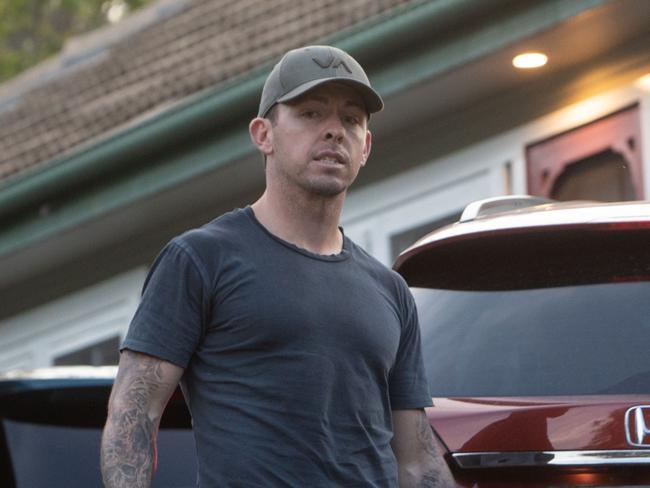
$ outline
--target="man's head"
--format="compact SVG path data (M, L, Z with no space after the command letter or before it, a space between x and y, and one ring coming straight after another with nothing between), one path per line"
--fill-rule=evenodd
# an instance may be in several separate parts
M383 100L371 86L365 72L358 62L343 50L329 46L308 46L288 51L275 66L265 82L259 106L258 117L266 117L268 113L276 104L290 101L312 89L322 84L334 81L348 85L357 90L364 101L366 110L368 114L380 111L383 107Z
M285 193L289 187L298 188L323 196L336 196L344 192L354 180L361 166L365 165L371 146L371 136L367 125L369 115L382 109L383 101L371 87L362 67L346 53L336 48L325 46L312 46L291 51L276 65L266 80L257 117L251 121L249 128L252 140L264 157L266 170L267 188L283 186Z

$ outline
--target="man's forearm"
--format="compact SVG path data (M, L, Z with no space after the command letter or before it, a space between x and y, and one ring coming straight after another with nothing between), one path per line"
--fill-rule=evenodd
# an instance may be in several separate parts
M455 486L449 469L444 460L444 453L440 450L438 445L434 438L430 425L424 413L418 417L417 426L417 435L418 441L421 447L422 459L419 476L414 479L412 486L415 488L450 488Z
M155 442L156 424L144 413L135 407L130 410L111 414L105 428L101 448L101 464L102 478L106 488L149 488L155 465Z
M400 488L450 488L455 486L451 477L448 473L448 468L437 463L436 460L433 460L429 466L414 466L413 469L401 468L399 474L399 484Z
M396 452L399 471L399 488L451 488L456 486L448 466L444 459L444 452L434 436L424 411L395 413L393 418L398 430L394 439L393 448Z
M411 486L414 488L451 488L453 485L450 484L450 480L444 480L441 478L439 470L435 469L428 472L423 473L422 475L413 480Z
M122 355L118 372L109 402L107 420L102 439L101 454L101 468L103 481L106 488L149 488L156 465L156 439L160 418L167 400L183 370L174 366L166 366L173 369L171 381L162 361L155 358L124 351ZM152 405L152 397L161 392L160 398Z
M125 349L120 358L120 364L108 404L108 417L102 438L101 461L102 477L106 488L149 488L156 466L156 437L163 412L183 373L183 368L155 357Z

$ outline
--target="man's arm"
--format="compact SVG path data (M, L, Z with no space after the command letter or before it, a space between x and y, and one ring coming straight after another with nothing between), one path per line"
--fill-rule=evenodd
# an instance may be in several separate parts
M183 373L183 369L175 365L157 358L125 349L121 355L118 372L109 400L108 415L102 438L101 451L101 468L104 485L108 488L148 488L156 466L156 437L161 416Z
M399 488L447 488L456 486L447 464L443 458L443 451L435 439L423 408L413 410L394 410L392 416L394 434L391 445L397 460L399 473Z

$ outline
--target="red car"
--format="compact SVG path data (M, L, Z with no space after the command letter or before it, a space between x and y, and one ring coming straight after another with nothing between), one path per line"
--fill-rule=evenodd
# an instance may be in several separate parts
M394 268L405 277L415 296L420 316L424 355L434 403L428 414L432 428L448 453L447 458L459 487L650 486L650 202L603 204L579 202L556 203L528 197L502 197L468 205L459 222L429 234L399 256Z

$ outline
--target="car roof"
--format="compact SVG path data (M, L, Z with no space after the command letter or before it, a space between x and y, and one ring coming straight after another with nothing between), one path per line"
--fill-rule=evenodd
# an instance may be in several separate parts
M59 366L43 368L27 369L26 370L18 369L0 373L0 385L4 383L20 380L74 380L107 379L114 380L117 370L117 366L89 366L82 365L78 366Z
M478 234L517 230L521 231L537 229L545 227L578 226L595 226L613 224L650 223L650 201L642 201L609 203L578 201L566 202L555 202L522 195L523 196L500 197L474 202L467 206L459 222L438 229L423 237L399 255L394 267L398 270L409 257L422 249L450 239L457 239ZM479 211L487 205L489 210L483 215ZM507 204L501 206L493 205L501 201ZM522 205L527 199L532 206Z
M54 366L56 367L11 371L0 374L0 418L18 421L57 425L88 427L101 427L105 422L108 399L117 371L117 366ZM186 428L190 425L189 414L179 387L168 403L161 427Z

